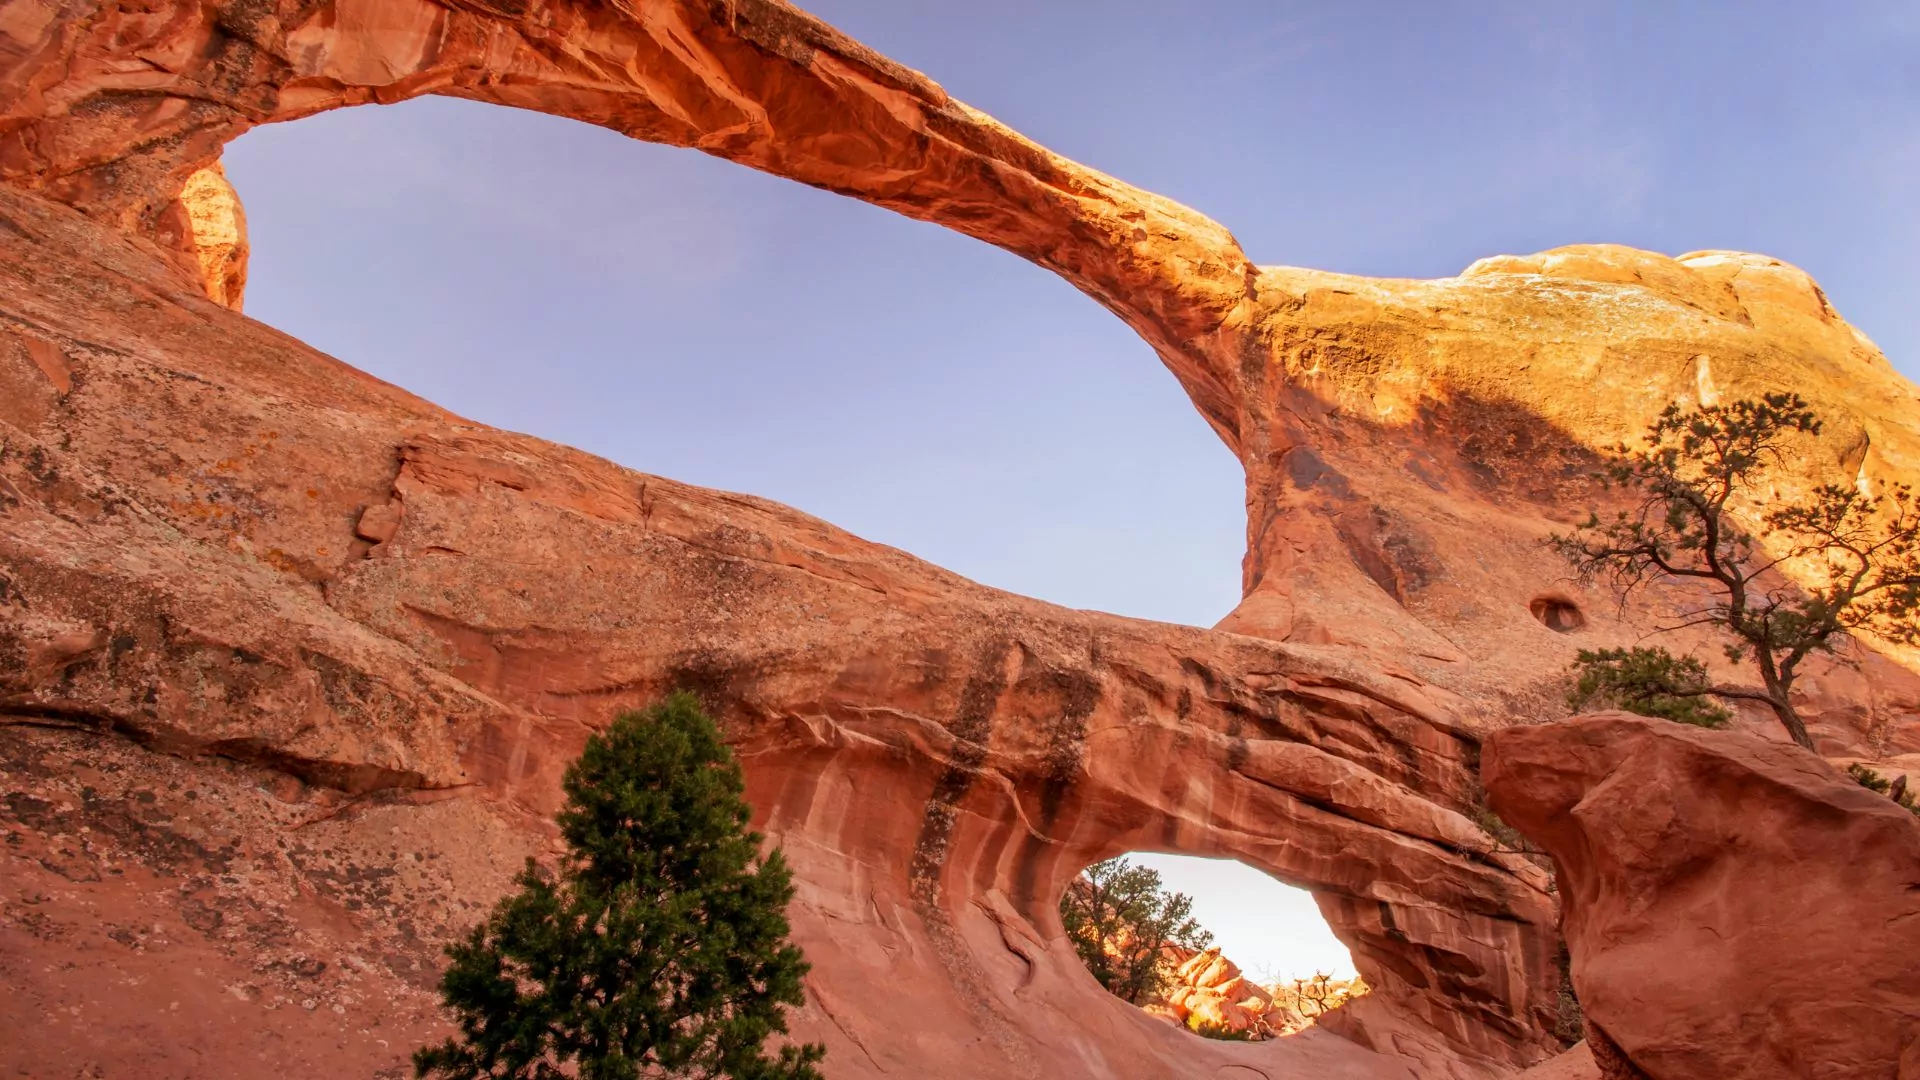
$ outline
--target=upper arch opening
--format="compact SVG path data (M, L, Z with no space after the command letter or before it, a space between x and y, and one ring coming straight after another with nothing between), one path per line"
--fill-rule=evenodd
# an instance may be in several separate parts
M246 394L205 400L248 426L270 413L312 433L249 488L283 511L259 545L278 568L316 580L350 559L357 570L324 597L336 610L431 648L508 716L483 729L501 739L475 760L499 789L552 791L553 738L577 732L581 702L694 673L739 695L784 680L788 704L746 717L761 740L777 740L815 770L883 748L903 800L847 820L847 837L874 853L865 877L831 864L857 843L814 846L814 882L879 883L842 909L863 919L883 892L929 936L893 954L952 965L924 988L986 1007L1029 986L1070 1003L1079 991L1051 974L1059 937L1032 887L1085 864L1087 842L1235 853L1313 887L1381 989L1368 1003L1434 1039L1518 1063L1539 1043L1532 1005L1546 985L1537 945L1550 925L1547 894L1445 807L1464 777L1466 738L1421 695L1382 687L1305 654L1057 609L1006 619L999 599L898 559L869 549L856 569L921 590L905 601L884 589L844 589L868 635L849 634L816 615L807 649L795 649L790 617L851 578L826 578L755 533L732 527L727 511L753 511L808 539L832 530L709 492L686 492L676 524L701 573L632 618L659 561L636 560L620 590L593 576L656 540L647 480L528 439L475 431L297 348L279 370L257 361L287 343L180 292L169 297L195 315L216 360L248 334L257 347L226 365ZM1223 229L1198 215L1053 155L779 3L661 3L619 8L560 0L511 7L382 0L377 29L325 6L208 5L19 53L61 107L0 117L0 180L51 196L143 242L167 243L163 219L186 177L253 125L434 92L575 118L645 140L690 147L933 222L1031 259L1097 299L1155 348L1219 436L1235 447L1269 417L1259 276ZM682 637L686 610L725 630L729 648L661 655L660 641ZM354 463L353 481L328 492L280 482L322 455ZM596 557L552 560L544 576L523 569L561 533ZM839 813L797 775L783 816ZM778 612L744 641L734 614L750 598ZM416 422L428 431L401 449L399 479L392 470L396 432ZM898 743L857 734L876 715L904 734ZM141 74L139 95L101 75L117 63ZM1022 980L979 983L969 954ZM1104 837L1081 827L1075 804L1109 816ZM150 450L129 437L101 460L137 460ZM963 869L1006 865L1009 892ZM1032 799L981 817L962 802ZM948 590L972 594L957 610L921 600ZM740 585L742 563L765 566L747 588ZM522 350L529 366L551 361L545 348ZM150 394L136 374L124 374L130 394ZM336 543L358 513L358 541ZM401 544L373 559L361 544ZM156 49L178 63L141 66Z
M1233 568L1244 542L1239 469L1133 334L1050 275L969 239L732 164L531 113L440 97L344 111L257 129L229 146L224 163L247 208L252 247L247 313L466 417L581 447L648 473L779 500L992 585L1071 606L1208 626L1240 600Z

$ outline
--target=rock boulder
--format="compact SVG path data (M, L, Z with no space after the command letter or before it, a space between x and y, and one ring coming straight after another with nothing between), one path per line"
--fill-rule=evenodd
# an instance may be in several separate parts
M1495 810L1551 853L1557 868L1574 983L1587 1017L1630 1064L1655 1080L1911 1080L1920 1062L1920 819L1806 751L1738 733L1714 732L1623 714L1603 714L1547 725L1509 728L1488 738L1483 771Z

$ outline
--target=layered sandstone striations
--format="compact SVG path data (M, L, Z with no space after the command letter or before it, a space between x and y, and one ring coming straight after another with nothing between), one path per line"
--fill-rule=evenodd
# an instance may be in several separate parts
M1788 485L1836 479L1878 486L1916 476L1915 394L1800 271L1757 256L1590 247L1482 262L1452 280L1401 283L1252 265L1218 223L1052 154L792 8L768 1L484 4L418 0L110 5L94 0L15 0L0 8L0 701L11 720L127 736L149 747L212 755L391 812L337 814L356 882L398 875L415 841L371 842L426 801L449 796L518 838L536 837L563 761L611 711L678 684L702 690L726 717L765 827L791 854L801 883L795 929L816 965L800 1033L830 1042L837 1075L1173 1077L1243 1066L1333 1076L1479 1076L1538 1060L1554 1048L1554 911L1542 874L1473 827L1479 735L1558 708L1557 674L1577 647L1635 640L1682 594L1619 607L1572 584L1536 542L1605 496L1585 480L1598 451L1633 433L1666 403L1797 388L1831 420ZM234 253L182 198L226 142L256 124L431 92L539 110L707 152L957 229L1059 272L1141 333L1242 461L1249 481L1245 601L1208 632L1059 609L988 590L769 502L686 487L542 442L471 425L238 316ZM1313 890L1374 992L1313 1033L1254 1047L1200 1043L1104 996L1074 961L1053 906L1086 862L1135 847L1235 856ZM1808 680L1808 705L1824 747L1858 756L1920 750L1913 679L1896 655L1867 651ZM391 892L307 910L292 933L338 943L384 932L409 897ZM260 887L331 897L308 866L258 837ZM365 978L413 979L447 921L434 919ZM41 773L91 768L83 741L20 749ZM110 903L106 876L61 885L75 905ZM265 946L214 934L232 964L267 963ZM50 816L12 812L23 844L49 842ZM480 865L433 887L497 888ZM18 955L64 955L51 930Z
M3 377L33 394L8 414L0 509L0 704L12 722L68 727L271 770L373 807L332 824L357 860L332 872L358 882L411 873L419 825L379 843L413 802L462 795L536 838L561 770L594 723L677 685L716 703L745 765L762 828L787 851L800 883L793 921L815 967L799 1032L829 1042L837 1075L1178 1077L1197 1062L1290 1064L1328 1076L1469 1076L1549 1050L1553 906L1538 868L1502 851L1470 821L1474 736L1417 685L1357 668L1325 650L1052 607L989 590L775 504L642 475L554 445L465 423L214 304L156 255L57 204L0 190L0 299L7 317ZM1137 847L1234 856L1313 889L1377 988L1352 1021L1358 1044L1329 1035L1258 1046L1200 1042L1109 997L1083 971L1057 920L1060 889L1089 862ZM335 901L336 920L420 926L411 946L363 957L378 977L412 982L452 914L440 898L464 879L445 878L412 914L401 890ZM240 837L261 891L337 893L280 853L270 830ZM109 860L127 860L88 800L43 794ZM70 912L119 903L102 881L35 884ZM241 970L277 963L278 952L215 932L209 942ZM43 769L92 767L71 741L19 750ZM242 823L281 814L245 782L223 788ZM22 960L29 995L6 999L24 1009L67 1000ZM114 1023L110 1013L57 1050L77 1054ZM309 910L308 940L352 944ZM353 1044L365 1019L348 1004L342 1037ZM13 955L43 957L51 946L34 937ZM290 991L263 981L260 1010Z
M1796 388L1830 419L1794 482L1893 483L1916 476L1915 393L1801 271L1761 256L1709 251L1674 258L1605 245L1483 260L1452 280L1386 281L1251 264L1227 230L1197 213L1052 154L800 12L769 0L651 2L630 8L552 2L503 7L410 0L349 0L319 5L161 5L134 15L88 0L18 0L0 16L0 179L53 197L175 252L193 247L177 193L249 126L349 105L437 93L555 113L650 140L691 147L944 225L1003 247L1058 273L1118 314L1155 349L1247 470L1249 525L1244 601L1222 626L1261 637L1342 647L1456 693L1490 721L1553 704L1553 677L1580 643L1630 641L1687 596L1651 596L1618 620L1534 543L1603 497L1586 483L1594 452L1635 436L1664 404ZM1828 665L1806 679L1807 709L1827 749L1860 755L1920 750L1920 689L1905 665L1867 648L1854 667ZM1568 608L1586 636L1563 635L1532 613Z
M1602 714L1553 725L1508 729L1489 738L1484 771L1495 809L1551 852L1558 870L1574 981L1595 1036L1608 1038L1635 1070L1660 1080L1740 1080L1781 1077L1815 1080L1903 1080L1920 1067L1920 972L1910 960L1920 941L1920 818L1810 755L1745 735L1715 733L1622 714Z

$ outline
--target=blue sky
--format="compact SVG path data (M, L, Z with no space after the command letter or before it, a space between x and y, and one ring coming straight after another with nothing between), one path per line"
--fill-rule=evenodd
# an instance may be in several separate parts
M1240 471L1147 348L1097 305L1026 261L930 226L682 150L645 145L568 121L448 100L348 110L252 132L228 148L226 166L248 209L253 246L248 313L473 419L575 445L641 470L777 499L986 583L1071 606L1208 626L1236 603L1244 528ZM1707 247L1762 251L1805 267L1910 378L1919 370L1920 5L1909 3L1190 3L979 0L970 5L831 0L808 9L1053 149L1201 210L1228 225L1255 260L1374 275L1447 276L1485 255L1608 240L1674 253ZM1274 907L1253 899L1239 909L1257 926ZM1171 879L1199 894L1211 878Z

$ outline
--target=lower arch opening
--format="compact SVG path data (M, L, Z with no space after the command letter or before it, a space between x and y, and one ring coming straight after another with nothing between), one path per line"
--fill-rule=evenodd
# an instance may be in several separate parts
M1261 1042L1299 1033L1368 991L1346 946L1336 938L1309 891L1284 884L1264 872L1234 860L1133 851L1088 865L1068 886L1060 901L1061 920L1082 963L1104 989L1153 1017L1204 1038Z

